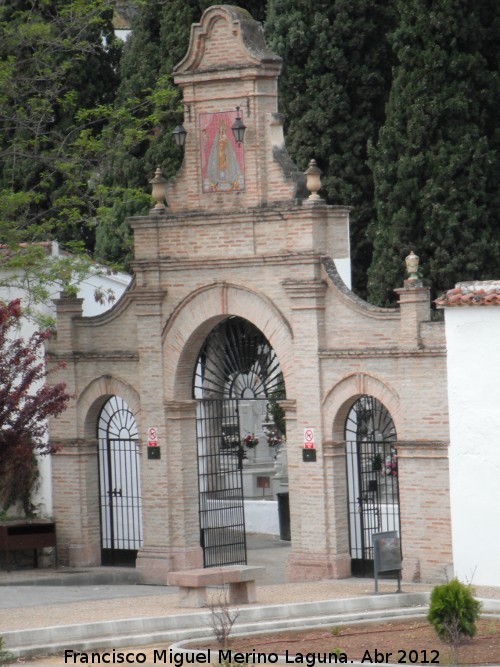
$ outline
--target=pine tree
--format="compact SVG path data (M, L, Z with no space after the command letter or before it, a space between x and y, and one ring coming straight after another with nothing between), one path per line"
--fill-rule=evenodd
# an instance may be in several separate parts
M460 0L398 0L399 23L391 38L397 61L385 124L369 159L374 173L377 221L373 228L374 256L369 272L369 295L373 302L384 305L393 301L393 289L401 285L404 275L404 258L410 249L420 256L423 277L429 280L435 293L451 287L456 281L498 277L500 269L499 203L498 194L499 159L497 132L500 106L499 85L499 57L498 34L500 5L489 0L477 3Z
M384 109L389 94L392 61L386 35L394 26L393 2L366 0L323 0L313 3L308 0L270 0L266 25L267 40L272 50L283 58L283 68L279 84L279 105L285 116L285 130L288 151L298 166L305 169L310 159L315 158L322 171L322 193L329 203L354 206L351 216L351 243L353 266L353 287L362 295L366 295L366 271L371 261L371 247L366 236L367 227L373 217L373 181L367 162L367 144L375 139L384 120Z

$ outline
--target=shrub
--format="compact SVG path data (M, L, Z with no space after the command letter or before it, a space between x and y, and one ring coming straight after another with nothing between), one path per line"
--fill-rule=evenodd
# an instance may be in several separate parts
M436 586L431 592L430 605L427 619L433 626L439 638L451 645L458 646L464 639L473 637L476 632L476 624L480 611L480 602L473 597L472 588L455 578L445 584Z

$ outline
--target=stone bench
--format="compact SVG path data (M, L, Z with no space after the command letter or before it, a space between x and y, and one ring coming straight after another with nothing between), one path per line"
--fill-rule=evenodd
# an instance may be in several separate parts
M207 604L206 590L207 586L217 586L229 584L229 604L243 604L256 602L256 594L255 577L266 568L259 566L230 565L225 566L170 572L167 579L169 585L180 587L181 605L187 607L201 607Z

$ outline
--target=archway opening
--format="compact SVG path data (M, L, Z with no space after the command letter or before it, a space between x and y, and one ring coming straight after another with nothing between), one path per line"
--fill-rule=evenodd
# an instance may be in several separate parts
M351 564L353 576L373 576L373 535L378 532L393 531L400 533L399 493L398 478L397 453L395 448L396 432L392 417L384 405L373 396L363 395L354 402L347 416L345 426L347 483L348 487L348 508Z
M101 561L103 565L134 565L138 550L142 545L142 507L140 477L138 435L135 417L125 401L118 396L111 396L103 406L98 417L99 490L100 506L101 541Z
M242 563L246 563L246 546L243 479L243 461L254 459L256 447L268 448L277 444L280 437L284 439L284 418L278 401L285 398L285 387L278 359L269 342L260 330L246 319L232 316L219 323L206 338L196 362L193 384L193 395L197 402L197 431L200 531L200 542L203 550L205 567Z

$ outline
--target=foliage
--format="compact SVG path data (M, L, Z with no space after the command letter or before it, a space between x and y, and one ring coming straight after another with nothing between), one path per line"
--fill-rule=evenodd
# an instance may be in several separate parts
M49 416L57 416L64 410L70 398L63 383L51 386L47 384L48 372L43 359L44 342L51 336L48 332L40 331L34 333L26 342L15 335L22 317L19 299L0 305L0 489L4 510L20 499L28 516L32 513L30 493L37 478L37 471L35 454L49 454L55 451L55 447L46 441L47 425L46 421Z
M353 265L353 287L362 295L366 295L366 271L371 261L371 246L367 239L366 230L373 217L373 179L367 164L368 141L375 141L384 119L384 109L390 89L392 58L386 36L394 24L393 2L366 0L322 0L312 3L307 0L270 0L265 30L268 42L273 51L283 58L283 69L279 82L279 109L284 113L287 148L297 165L305 169L311 158L315 158L322 171L322 194L330 204L355 206L351 216L351 241Z
M112 0L8 0L0 4L0 195L0 239L12 247L21 242L45 241L55 238L61 241L80 240L91 246L94 204L88 192L87 183L92 166L85 151L78 150L77 139L81 132L90 138L102 127L103 119L97 115L88 120L84 111L108 103L113 99L117 81L116 69L119 51L112 32Z
M7 0L0 4L0 233L2 269L0 284L28 295L30 309L54 296L54 287L70 292L76 284L95 270L87 251L92 249L98 201L89 183L97 163L93 147L107 119L107 107L116 94L119 48L112 32L112 0ZM45 243L58 239L70 253L48 262Z
M0 667L3 667L4 663L4 661L11 661L13 658L13 654L8 651L7 652L4 648L4 640L3 636L0 636Z
M10 294L22 294L23 304L23 316L34 321L41 328L53 328L56 322L41 306L47 306L62 293L73 296L77 295L79 285L91 276L109 274L114 269L97 266L83 250L80 243L68 243L67 247L73 249L72 253L60 251L58 246L48 243L22 244L0 248L1 267L0 278L0 287L7 289ZM114 301L115 296L110 289L106 294L100 289L95 289L94 298L101 303Z
M451 287L459 280L495 278L500 264L500 238L498 234L499 201L498 188L500 161L498 125L500 110L499 42L494 40L493 31L499 31L500 5L492 0L476 3L450 0L434 3L429 0L397 0L400 22L390 38L397 59L385 124L369 154L374 176L377 219L371 231L374 247L373 261L369 271L369 297L376 304L387 305L394 301L393 288L401 286L404 276L404 258L412 248L419 256L424 277L431 282L435 293Z
M439 638L448 643L454 645L461 643L464 639L473 637L476 632L476 624L480 611L480 602L474 598L470 587L455 578L445 584L436 586L431 592L430 605L427 619L433 626Z

